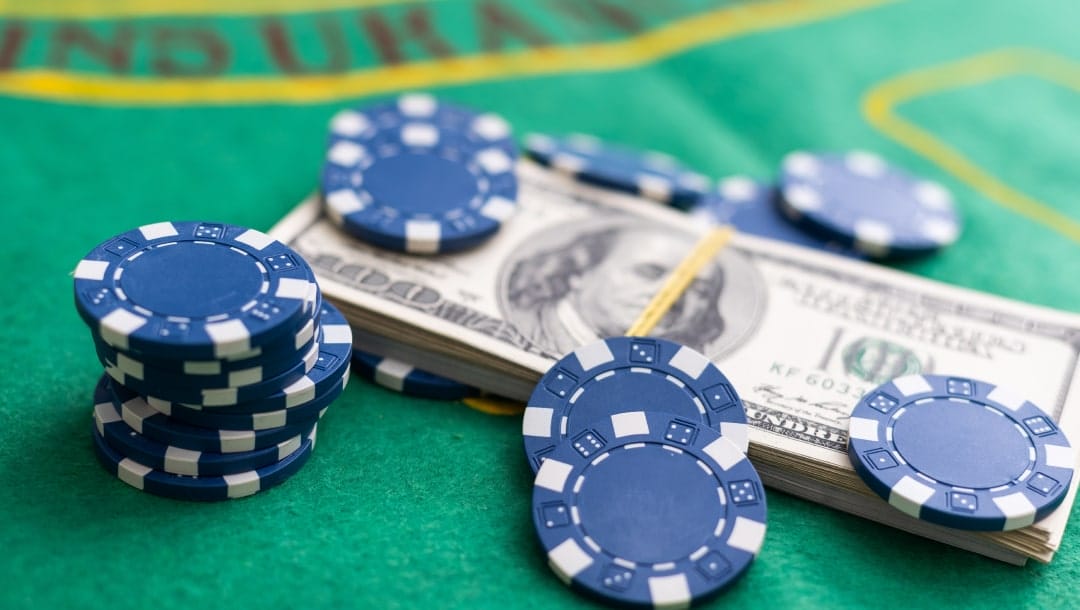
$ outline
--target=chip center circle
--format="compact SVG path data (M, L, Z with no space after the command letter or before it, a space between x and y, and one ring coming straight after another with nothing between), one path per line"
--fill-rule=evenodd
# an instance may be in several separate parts
M708 543L717 525L717 517L725 514L726 508L720 504L717 479L703 471L694 455L669 451L659 444L651 443L642 446L614 451L606 459L587 468L577 503L582 529L605 551L617 557L644 564L671 562L684 558Z
M364 172L364 187L371 195L376 205L393 208L404 215L433 217L438 216L452 209L465 207L480 194L476 178L463 163L433 154L407 153L378 159Z
M913 405L894 422L893 439L897 451L916 470L940 482L958 487L986 489L1004 485L1015 480L1030 466L1031 441L1018 430L1014 421L999 412L975 403L939 399L927 403Z
M257 297L265 278L257 263L251 256L222 244L206 242L181 242L149 249L125 264L119 284L132 303L158 314L198 319L220 314L239 312L243 306Z

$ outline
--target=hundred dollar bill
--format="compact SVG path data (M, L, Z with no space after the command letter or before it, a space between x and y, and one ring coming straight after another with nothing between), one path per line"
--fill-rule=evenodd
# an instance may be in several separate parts
M1060 543L1076 489L1051 516L1027 528L1001 533L974 533L949 530L907 518L872 494L852 470L846 452L847 416L860 397L879 384L900 375L917 373L956 374L1011 386L1049 413L1072 439L1080 439L1079 316L942 284L883 267L751 236L740 235L700 273L651 334L695 347L717 362L742 396L751 425L751 455L769 485L831 506L1012 563L1031 558L1049 562ZM356 331L357 345L368 351L406 359L418 366L504 396L526 401L539 377L561 356L597 338L623 334L703 233L711 228L703 221L641 199L590 187L524 160L519 167L519 209L492 240L474 251L423 258L383 251L349 237L322 216L317 198L307 199L270 231L302 254L313 266L326 296L342 307Z

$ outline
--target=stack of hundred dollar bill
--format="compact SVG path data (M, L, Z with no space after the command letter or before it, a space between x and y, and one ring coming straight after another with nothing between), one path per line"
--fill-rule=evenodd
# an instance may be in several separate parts
M878 266L739 234L699 276L651 334L697 348L717 363L737 387L752 425L750 457L767 485L822 504L1006 562L1050 561L1060 545L1077 486L1052 515L1028 527L1005 532L973 532L944 528L908 517L875 495L853 471L846 453L848 413L864 393L889 379L909 373L956 373L1006 384L1023 392L1055 419L1069 438L1080 438L1076 414L1080 409L1080 317L950 286ZM323 218L316 196L302 203L270 232L302 254L314 269L324 292L349 318L357 346L524 403L541 375L561 356L597 338L622 335L708 227L686 215L648 201L593 188L526 161L520 161L518 213L484 246L461 254L421 257L392 253L354 240Z

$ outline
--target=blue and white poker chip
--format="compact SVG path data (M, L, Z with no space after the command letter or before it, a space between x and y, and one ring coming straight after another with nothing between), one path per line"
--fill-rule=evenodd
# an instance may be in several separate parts
M811 153L799 151L787 155L783 161L780 181L782 210L793 221L829 240L835 240L876 258L919 255L935 251L956 241L961 231L961 221L948 190L936 182L917 178L891 165L872 153L857 151L841 155Z
M702 175L687 169L669 155L652 151L641 151L606 143L592 136L575 134L560 138L541 134L531 134L526 137L525 150L536 161L584 182L607 188L637 194L661 202L684 207L692 207L709 189L710 181Z
M200 222L160 222L125 232L95 247L77 266L73 276L76 308L90 328L107 343L121 349L179 359L219 359L270 343L292 328L310 311L309 298L314 276L307 264L291 249L259 231L225 224Z
M168 417L150 406L143 397L118 384L110 378L109 387L112 399L120 412L124 422L138 433L161 444L202 452L223 453L248 452L274 446L298 434L306 431L315 420L267 430L233 430L204 428L183 423Z
M1072 481L1075 457L1070 444L1052 418L1022 396L996 385L972 379L939 375L911 375L892 380L867 393L850 415L848 453L854 469L872 490L902 512L925 521L959 529L1001 531L1023 528L1049 515L1065 498Z
M142 491L169 498L196 501L221 501L249 496L280 484L299 471L310 457L315 445L317 426L315 426L298 449L281 461L255 470L221 476L198 477L177 475L154 469L120 453L113 449L94 426L93 433L95 452L100 463L111 473L125 483Z
M802 229L785 217L778 207L778 194L775 186L744 176L731 176L720 181L715 190L709 191L692 211L693 215L717 224L730 224L740 232L854 258L863 259L865 255L833 242L828 242Z
M99 433L115 451L153 469L173 474L189 476L221 476L241 473L261 468L283 460L299 449L310 430L296 435L274 446L249 452L231 453L219 453L201 452L162 444L138 434L125 423L109 392L107 378L103 377L95 390L94 420Z
M743 452L747 450L749 442L747 421L743 404L734 387L718 367L696 350L664 339L631 337L616 337L597 341L577 349L554 364L538 383L525 409L522 425L525 453L535 472L545 457L565 438L575 438L593 422L624 410L655 410L673 413L691 421L700 421L717 430Z
M118 383L143 396L201 406L233 406L244 402L257 400L273 394L303 378L305 374L315 366L320 355L320 344L315 340L306 354L284 373L271 378L238 387L214 388L202 388L195 379L181 375L158 372L151 378L142 379L126 373L118 368L115 363L102 359L102 363L107 374ZM142 372L145 376L152 371L143 367Z
M491 237L516 210L517 183L513 147L505 121L451 107L424 93L400 96L393 104L340 112L331 122L331 132L323 171L321 189L329 218L346 231L361 240L387 249L416 254L430 254L457 251L476 246Z
M353 361L357 367L357 372L360 376L381 386L409 396L439 400L457 400L478 394L477 389L453 380L418 369L411 365L396 359L383 357L360 350L353 349Z
M629 411L600 418L561 443L547 456L535 477L532 504L534 526L553 572L573 587L608 602L643 607L686 607L733 584L746 572L762 547L766 529L767 508L761 480L741 449L699 420L658 411Z

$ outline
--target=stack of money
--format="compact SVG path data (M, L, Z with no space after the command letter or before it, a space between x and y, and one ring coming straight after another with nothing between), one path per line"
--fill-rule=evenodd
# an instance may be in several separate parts
M906 516L875 495L855 473L846 454L848 413L863 394L895 376L918 373L961 374L997 381L1022 391L1051 415L1068 437L1078 438L1080 316L1028 305L915 277L881 266L739 234L703 271L651 334L699 349L722 368L742 396L752 426L750 456L767 485L835 508L1010 563L1051 560L1060 543L1075 494L1075 486L1055 513L1031 526L1006 532L971 532L941 527ZM481 248L427 259L392 253L349 238L323 218L316 196L302 203L272 230L272 235L300 252L313 266L324 292L347 316L359 346L511 399L525 401L542 374L562 355L597 338L622 335L709 226L706 222L638 198L589 187L527 161L519 162L518 214Z

